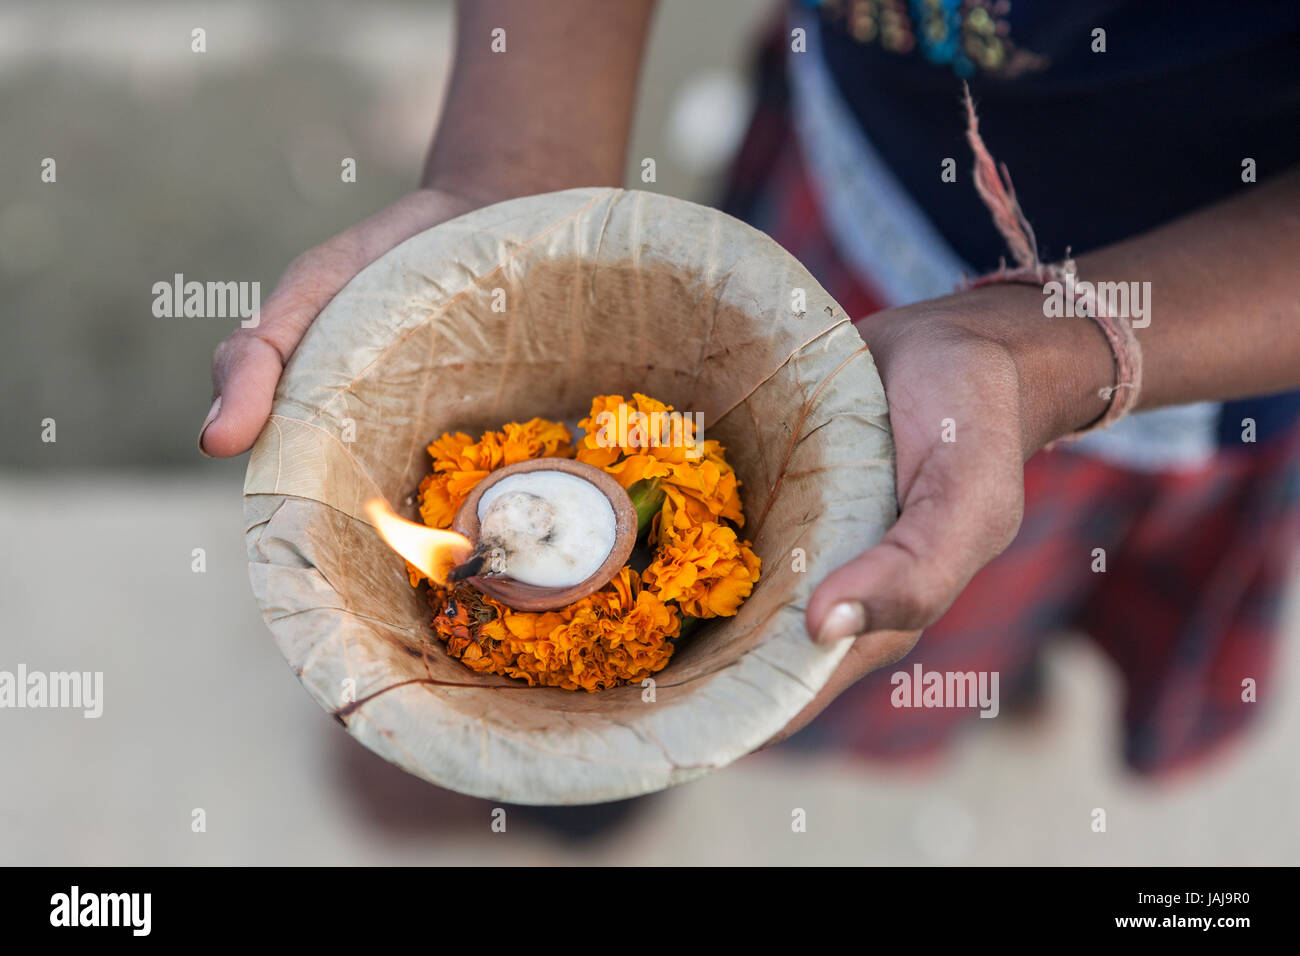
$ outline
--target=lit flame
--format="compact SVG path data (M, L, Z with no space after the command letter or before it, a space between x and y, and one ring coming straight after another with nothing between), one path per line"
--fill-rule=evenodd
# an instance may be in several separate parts
M473 547L469 539L456 532L436 529L408 521L394 513L386 501L379 497L366 501L365 510L380 535L391 548L439 585L446 585L448 571L470 559Z

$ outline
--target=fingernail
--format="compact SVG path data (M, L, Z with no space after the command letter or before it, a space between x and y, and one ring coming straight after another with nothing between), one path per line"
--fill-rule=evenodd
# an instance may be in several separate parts
M198 449L201 454L209 458L214 457L207 452L203 447L203 436L208 426L215 420L219 413L222 399L219 395L214 401L200 429L198 437Z
M817 642L829 643L858 635L866 631L867 623L865 607L858 601L846 601L834 605L824 620L817 635Z

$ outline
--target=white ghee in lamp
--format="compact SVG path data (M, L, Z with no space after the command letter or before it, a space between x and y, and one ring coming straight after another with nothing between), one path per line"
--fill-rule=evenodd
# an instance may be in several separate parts
M505 555L505 568L499 572L520 582L541 587L560 588L581 584L598 570L612 551L616 538L616 516L607 496L588 480L563 472L541 470L507 476L486 490L477 505L481 544L501 548Z

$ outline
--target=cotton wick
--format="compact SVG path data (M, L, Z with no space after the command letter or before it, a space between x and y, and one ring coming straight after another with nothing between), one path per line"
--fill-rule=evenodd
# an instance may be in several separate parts
M486 563L486 556L475 553L468 561L451 569L447 574L447 582L454 583L478 575Z
M512 491L499 496L485 514L480 527L480 540L469 560L451 570L446 577L450 583L487 573L501 576L508 572L511 556L545 547L550 542L555 528L556 515L551 503L539 496L525 491Z
M469 560L449 571L447 577L449 584L482 574L485 570L489 573L496 574L503 574L506 568L506 553L499 547L484 547L481 543Z

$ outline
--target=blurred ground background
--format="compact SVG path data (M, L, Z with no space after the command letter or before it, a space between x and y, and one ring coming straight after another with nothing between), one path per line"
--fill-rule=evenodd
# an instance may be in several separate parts
M1117 760L1118 688L1107 664L1080 643L1063 643L1049 661L1050 706L1039 722L979 721L947 762L906 771L775 749L646 802L624 825L590 841L567 837L511 810L506 834L490 832L490 805L432 789L368 754L312 703L278 655L253 604L245 570L240 499L243 462L206 462L194 452L195 433L209 402L208 359L228 328L222 320L153 318L151 285L181 271L189 280L261 280L264 296L292 257L385 204L413 185L436 113L450 51L451 8L445 2L317 3L8 2L0 12L0 301L5 332L0 358L0 669L105 671L105 714L93 721L71 711L0 710L0 863L770 863L1296 863L1300 833L1289 813L1300 801L1294 742L1300 734L1300 658L1290 640L1256 734L1210 766L1158 787L1133 780ZM659 191L709 202L733 133L718 116L744 114L746 51L772 11L770 0L665 0L658 19L629 166L656 157ZM358 182L339 183L339 157L357 158ZM190 53L190 29L206 28L208 53ZM58 184L40 182L40 161L57 158ZM1092 808L1107 809L1108 833L1090 831ZM791 833L792 809L807 810L807 833ZM42 419L57 420L57 443L40 441ZM206 573L191 572L191 550L206 549ZM206 811L207 833L190 832L193 809ZM1300 610L1292 600L1288 633L1300 633Z

